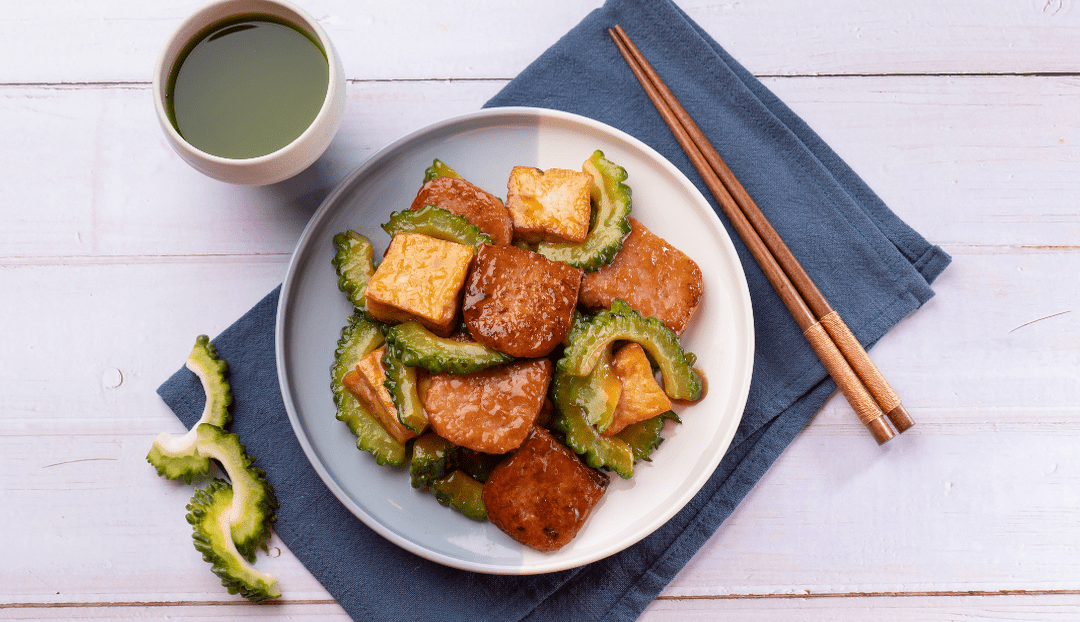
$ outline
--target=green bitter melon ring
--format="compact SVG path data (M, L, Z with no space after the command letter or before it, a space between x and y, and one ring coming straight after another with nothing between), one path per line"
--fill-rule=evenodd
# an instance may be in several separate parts
M155 439L146 460L157 469L158 474L169 479L182 478L189 485L196 477L209 475L210 469L210 459L198 453L196 446L198 424L207 423L223 427L230 423L231 417L228 409L232 402L231 388L225 376L228 366L226 362L218 358L216 350L207 335L199 335L186 362L186 367L199 378L205 393L205 403L202 415L186 434L178 437L163 431Z

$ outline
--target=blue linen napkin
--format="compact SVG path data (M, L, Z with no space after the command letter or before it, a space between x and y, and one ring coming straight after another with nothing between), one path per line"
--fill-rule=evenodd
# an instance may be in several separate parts
M621 553L578 569L524 577L483 575L441 566L404 551L370 530L339 503L310 466L288 422L276 377L274 335L278 290L271 293L213 341L229 364L235 416L231 429L238 433L274 485L281 504L275 529L281 539L355 620L634 620L699 549L836 389L749 252L729 226L747 276L753 304L757 344L752 385L745 412L732 446L707 484L684 509L656 532ZM610 0L587 17L488 102L488 106L534 105L582 114L620 128L646 142L678 166L710 198L705 187L607 35L606 28L620 23L690 112L860 341L868 347L933 295L930 284L951 259L900 220L815 133L669 0ZM201 384L183 367L159 388L159 394L188 427L199 418L203 401Z

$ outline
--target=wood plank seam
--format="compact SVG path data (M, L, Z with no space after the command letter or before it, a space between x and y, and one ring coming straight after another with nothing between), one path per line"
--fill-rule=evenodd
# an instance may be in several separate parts
M820 592L761 594L739 594L675 596L659 595L656 600L745 600L849 598L931 597L1006 596L1045 596L1080 595L1080 589L1036 590L1012 589L1000 590L943 590L909 591L853 592Z
M90 608L171 607L175 606L182 607L253 606L269 606L275 608L288 605L338 605L334 599L300 599L298 600L278 600L255 603L246 600L168 601L138 601L66 602L40 603L27 602L23 603L0 603L0 609L44 609L67 608Z

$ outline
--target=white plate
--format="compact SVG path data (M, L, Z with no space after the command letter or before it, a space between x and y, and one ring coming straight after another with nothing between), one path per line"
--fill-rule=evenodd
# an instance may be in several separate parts
M425 558L453 567L496 574L533 574L576 567L619 552L653 532L682 508L708 479L725 453L740 420L750 385L754 343L750 298L741 265L725 229L698 190L676 168L648 146L621 131L580 116L533 108L488 109L435 124L392 143L358 168L330 194L302 234L282 287L276 329L277 367L284 400L292 426L310 462L333 493L361 520L387 539ZM663 444L653 453L653 461L639 463L631 481L613 476L608 491L576 539L558 551L544 554L518 544L489 523L478 523L438 504L433 495L411 489L407 470L377 466L370 455L355 448L355 437L336 418L328 374L339 335L351 311L332 266L333 234L352 228L367 236L375 246L377 262L390 239L380 228L392 212L407 209L422 183L424 170L438 157L469 180L499 196L505 196L506 181L514 164L577 169L597 149L628 171L635 218L696 260L704 275L704 295L693 321L683 337L684 348L695 353L708 382L708 394L699 404L680 409L681 425L668 424Z

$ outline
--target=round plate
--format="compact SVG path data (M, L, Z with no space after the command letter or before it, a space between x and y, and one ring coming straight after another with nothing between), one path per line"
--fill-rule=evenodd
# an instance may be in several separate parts
M277 366L284 402L294 430L310 462L333 493L361 520L387 539L423 557L452 567L497 574L532 574L573 568L617 553L653 532L682 508L713 473L731 441L741 417L750 385L754 344L751 302L741 265L725 229L702 195L679 170L642 142L614 128L580 116L533 108L498 108L454 118L420 130L386 147L358 168L329 195L302 234L282 286L276 328ZM708 380L708 396L693 406L677 408L683 423L667 425L662 445L653 453L652 462L639 462L633 480L613 476L608 490L574 541L557 551L543 554L516 543L490 523L479 523L437 503L434 495L411 488L407 470L377 466L371 455L356 449L354 436L335 416L329 371L340 332L351 312L351 305L337 286L332 236L350 228L367 236L375 246L376 263L390 240L380 227L392 212L408 209L422 183L424 171L436 157L482 188L502 197L513 165L576 169L597 149L627 170L635 219L694 259L704 274L704 294L693 321L683 335L683 347L697 355L697 366Z

